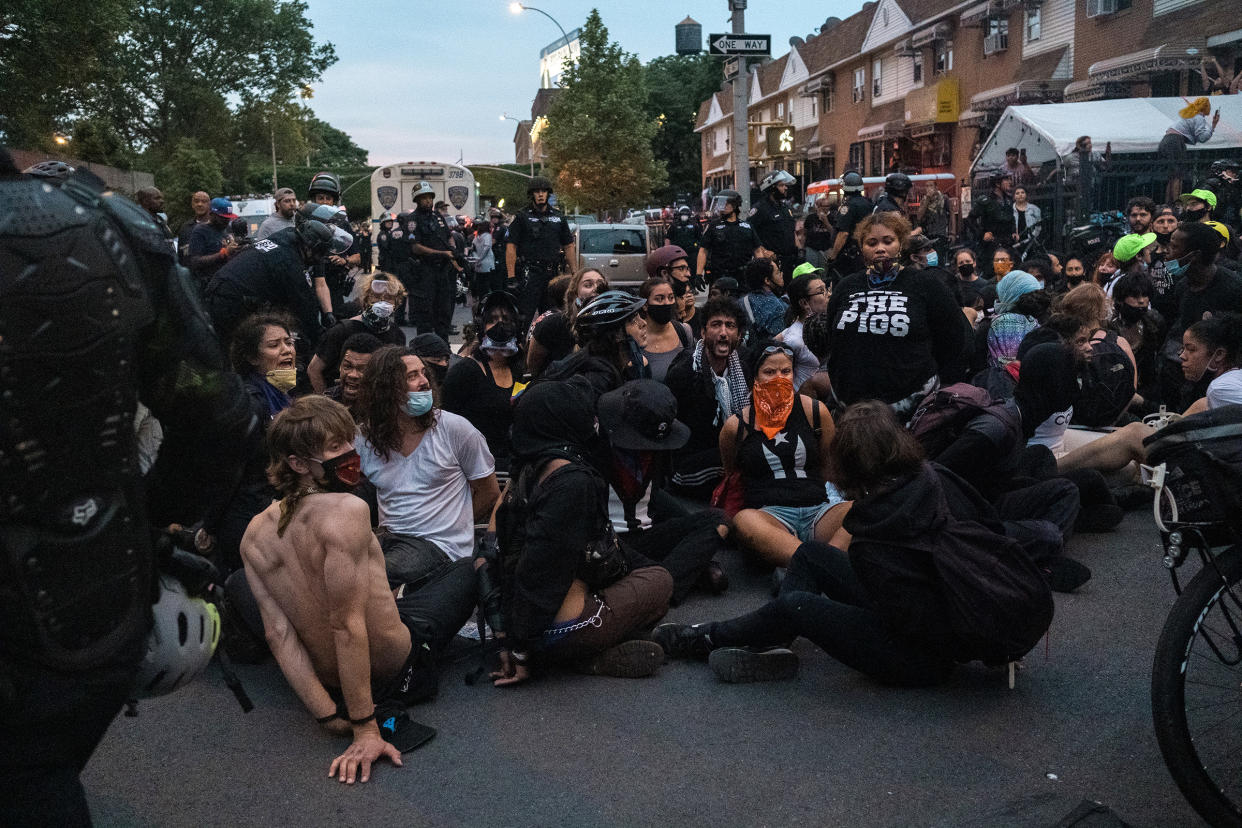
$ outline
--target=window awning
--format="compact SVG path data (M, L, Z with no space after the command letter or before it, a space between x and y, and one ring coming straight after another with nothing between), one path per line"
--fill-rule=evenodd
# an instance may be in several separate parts
M858 140L876 140L899 136L904 128L904 120L893 120L869 126L864 127L858 131L857 136Z
M831 158L835 157L835 147L831 146L815 146L807 149L807 158L812 159Z
M1090 80L1099 81L1130 79L1156 71L1178 71L1186 69L1198 69L1204 56L1205 40L1200 39L1174 44L1165 44L1097 62L1089 66L1087 74Z
M928 45L936 41L943 41L949 39L952 32L952 28L948 22L941 22L932 27L920 31L914 34L911 39L911 46L917 48Z
M727 164L715 167L708 170L704 173L704 176L709 176L727 171L731 168Z
M958 121L959 126L968 127L980 127L985 126L992 113L970 109L960 113Z
M990 89L972 96L969 107L975 110L1000 109L1019 103L1040 103L1060 100L1068 81L1062 80L1046 79L1042 80L1025 80Z
M1094 101L1129 97L1129 90L1126 84L1118 82L1104 82L1087 79L1068 84L1065 88L1063 95L1063 99L1065 103Z
M1000 3L993 0L984 0L984 2L979 3L963 11L959 19L959 24L964 27L979 26L990 16L995 13L1000 8Z

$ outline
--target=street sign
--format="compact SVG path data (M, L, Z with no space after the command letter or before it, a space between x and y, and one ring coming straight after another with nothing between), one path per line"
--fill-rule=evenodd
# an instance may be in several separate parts
M771 55L771 34L760 35L748 34L709 34L709 54L719 56L741 55L766 57Z
M734 79L739 73L742 58L739 57L727 58L723 63L724 80L728 81Z
M767 154L772 157L791 155L794 151L794 142L795 130L791 125L784 127L769 127L766 132Z

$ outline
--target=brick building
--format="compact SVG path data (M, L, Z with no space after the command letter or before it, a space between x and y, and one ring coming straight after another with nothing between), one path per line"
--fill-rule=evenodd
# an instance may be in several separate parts
M789 52L748 69L751 184L773 169L787 169L805 183L835 176L852 167L873 176L899 169L908 172L949 172L964 182L977 149L1007 105L1157 95L1203 94L1199 68L1205 57L1215 57L1227 73L1242 70L1242 22L1235 3L1209 0L877 0L845 20L829 18L813 37L792 39ZM728 83L700 105L696 127L702 141L702 172L705 185L717 189L734 185L729 141L732 135L732 94ZM766 133L776 121L795 129L793 152L769 157Z

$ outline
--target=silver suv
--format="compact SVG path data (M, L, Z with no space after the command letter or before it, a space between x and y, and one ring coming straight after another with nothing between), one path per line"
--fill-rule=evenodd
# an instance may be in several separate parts
M608 280L610 287L623 288L637 288L647 277L645 261L652 244L652 232L646 225L620 224L583 224L578 226L575 235L575 245L577 260L575 268L592 267L600 271Z

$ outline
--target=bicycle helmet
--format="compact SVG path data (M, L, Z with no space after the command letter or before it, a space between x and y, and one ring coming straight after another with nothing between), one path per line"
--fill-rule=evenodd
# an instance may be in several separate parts
M584 330L605 330L621 325L645 306L647 300L621 290L609 290L594 298L579 310L574 323L577 328Z
M678 259L684 259L689 263L689 256L681 247L674 245L666 245L656 249L647 255L646 262L646 269L649 278L654 278L661 275L660 271L669 266Z
M75 172L74 167L62 161L54 160L40 162L25 169L24 174L47 182L51 184L59 184Z
M779 184L783 183L789 185L796 183L796 179L791 174L784 170L776 170L764 177L760 185L760 189L765 192Z
M527 194L530 195L539 190L545 190L550 194L554 191L552 183L549 179L543 176L536 176L530 179L527 188Z
M860 193L863 189L864 185L863 178L857 171L851 170L845 173L841 180L842 190L847 193Z
M339 179L335 174L328 172L318 172L312 178L308 190L308 198L312 198L316 192L322 192L331 195L335 201L340 198L341 191Z
M888 174L885 180L885 189L888 193L896 195L904 195L910 191L912 187L912 181L906 174L899 172Z
M154 623L147 639L147 652L139 668L133 687L133 698L148 698L170 693L189 682L203 671L212 658L219 641L221 626L220 616L215 606L202 599L188 595L185 586L173 576L161 575L159 599L152 608Z

